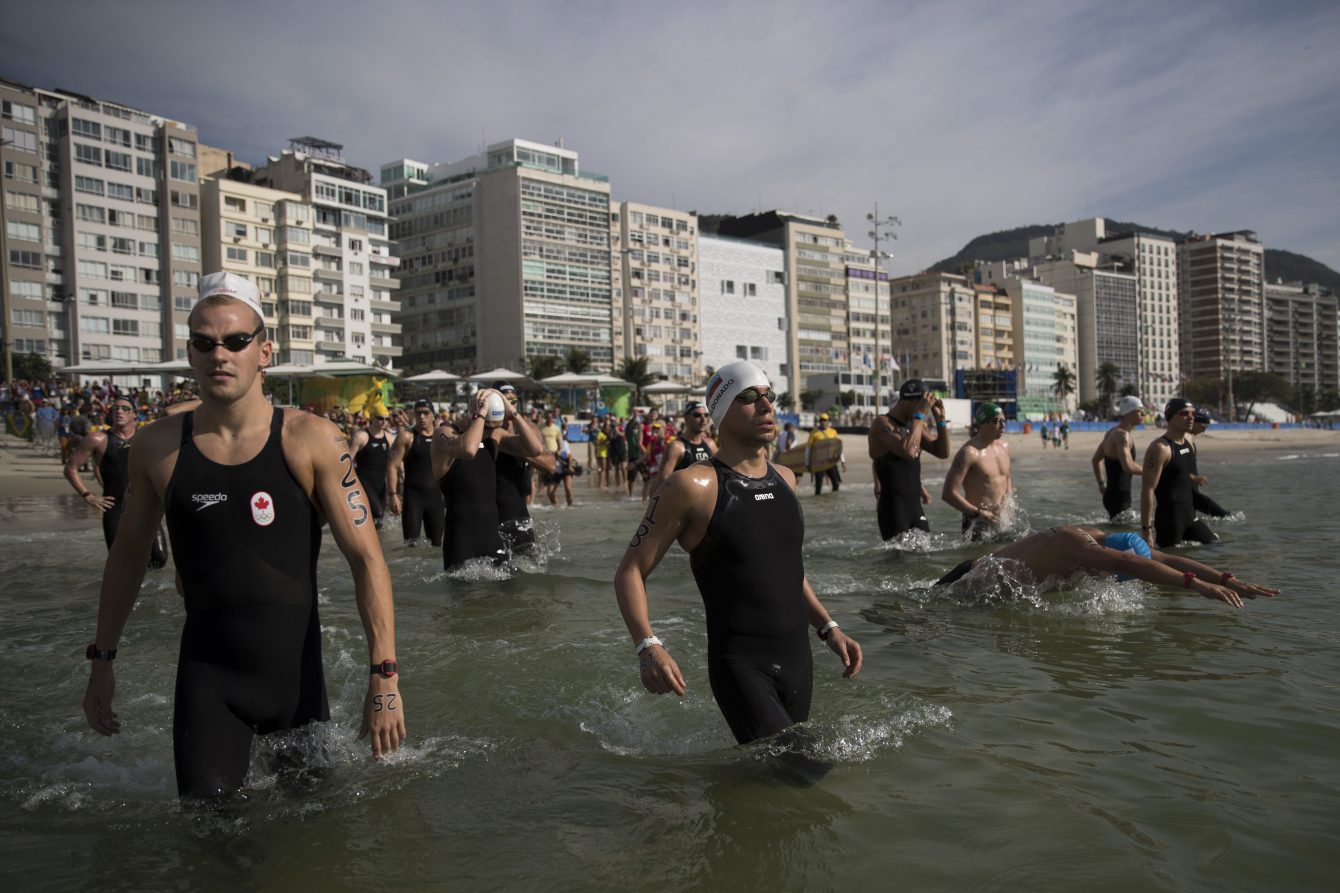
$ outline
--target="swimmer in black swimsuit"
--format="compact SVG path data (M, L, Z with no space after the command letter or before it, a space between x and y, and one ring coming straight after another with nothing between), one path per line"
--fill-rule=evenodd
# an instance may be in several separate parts
M1228 517L1231 513L1214 499L1202 491L1201 487L1208 483L1208 478L1200 474L1198 468L1198 439L1209 427L1213 420L1209 410L1197 408L1189 442L1191 446L1190 471L1193 493L1193 506L1199 514L1217 518Z
M129 450L137 431L134 405L125 397L114 397L110 407L111 429L105 432L94 432L84 437L71 454L64 468L65 477L86 502L102 513L102 524L106 546L111 549L125 507L125 492L129 479ZM166 539L160 526L152 543L148 566L155 569L165 567L167 560ZM99 497L83 485L78 469L90 460L94 463L95 475L103 486L103 495Z
M432 444L432 472L440 482L446 508L446 531L443 541L444 567L449 570L471 559L487 558L499 563L506 560L507 550L501 535L498 505L498 461L503 451L525 458L539 455L543 448L543 441L537 429L521 417L496 389L480 389L472 398L466 416L438 429ZM502 406L495 421L486 417L490 399ZM510 436L499 430L509 421L521 432Z
M1185 541L1193 541L1205 544L1216 542L1218 538L1202 520L1197 520L1192 485L1193 463L1192 448L1187 438L1194 421L1195 407L1184 398L1173 398L1166 406L1164 414L1168 432L1151 443L1147 449L1142 475L1141 508L1141 532L1150 545L1167 548Z
M517 412L518 398L515 387L506 382L497 382L494 387L508 402L511 414L507 422L489 433L498 446L495 460L496 474L496 506L500 535L506 552L512 556L529 554L536 548L536 537L527 505L533 489L533 463L543 454L543 440L538 430L524 415ZM539 468L552 471L553 465L542 461ZM534 455L525 455L527 443L534 449ZM521 435L521 441L511 441L512 435ZM521 454L515 454L509 450L519 449Z
M391 450L388 480L391 513L401 515L403 536L406 545L416 545L422 532L436 548L442 545L445 521L443 495L433 471L431 455L436 414L431 401L421 399L413 405L414 426L399 433Z
M708 435L711 420L704 405L692 400L684 410L684 434L669 444L660 462L660 469L652 483L650 494L654 495L656 491L672 473L682 470L697 462L709 460L717 451L716 443Z
M152 537L166 509L187 612L177 672L173 735L178 788L181 797L214 798L236 791L245 782L253 736L301 729L329 717L321 664L315 575L323 516L349 562L372 659L360 738L371 732L373 754L379 756L395 751L404 739L403 705L397 688L391 583L346 442L335 425L307 413L271 408L261 389L261 371L274 353L264 333L258 290L240 275L217 273L201 278L201 300L191 312L189 359L202 393L200 409L161 420L141 431L132 452L125 513L104 570L96 637L85 652L93 664L83 707L90 725L103 736L118 733L121 724L112 707L117 642L138 596Z
M377 530L381 530L387 502L387 476L391 443L386 434L389 412L379 404L369 415L367 429L356 429L350 439L350 448L354 455L355 467L366 496Z
M887 414L874 420L868 434L868 452L872 459L877 501L877 518L881 539L888 540L914 528L929 532L930 528L922 507L929 503L929 494L921 484L921 457L924 452L941 459L948 458L951 446L942 402L917 379L909 379L901 385L897 398Z
M805 578L802 557L804 523L791 471L766 461L767 449L777 433L771 391L764 372L744 361L724 365L709 381L706 401L719 427L720 452L708 463L695 464L671 476L652 499L615 575L618 605L637 650L642 683L651 693L685 692L685 678L651 628L644 582L676 540L689 552L695 579L703 596L707 620L709 680L715 699L739 743L769 736L809 717L812 663L807 632L810 627L841 659L846 677L854 676L862 666L861 647L837 627Z

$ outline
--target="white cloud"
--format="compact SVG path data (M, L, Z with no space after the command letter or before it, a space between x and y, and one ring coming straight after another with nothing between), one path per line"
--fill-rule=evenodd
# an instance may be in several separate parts
M347 159L371 169L393 157L455 161L487 142L513 137L564 142L581 153L584 167L610 174L617 197L707 211L745 212L768 207L839 216L861 243L873 203L904 220L893 268L906 273L951 254L976 233L1100 214L1175 229L1256 229L1267 244L1306 253L1340 268L1340 201L1332 161L1340 134L1340 69L1331 50L1340 32L1340 12L1327 5L1286 4L1277 12L1235 3L1018 4L737 2L720 4L300 2L275 5L251 2L191 11L173 3L31 5L14 11L0 44L5 76L115 99L197 124L204 139L256 161L305 133L344 143ZM50 53L50 42L19 39L32 33L55 34L80 52Z

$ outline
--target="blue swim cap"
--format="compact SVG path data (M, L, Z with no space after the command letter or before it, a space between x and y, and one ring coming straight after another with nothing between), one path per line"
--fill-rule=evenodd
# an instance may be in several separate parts
M1105 535L1104 546L1117 551L1129 551L1145 558L1152 558L1150 547L1140 534L1130 533L1116 533ZM1124 582L1135 578L1125 574L1117 574L1117 580Z

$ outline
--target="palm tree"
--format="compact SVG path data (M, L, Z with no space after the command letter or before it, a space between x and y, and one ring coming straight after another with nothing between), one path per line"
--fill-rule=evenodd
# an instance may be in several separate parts
M1104 415L1110 415L1112 410L1112 398L1117 392L1121 375L1121 370L1115 363L1107 362L1100 365L1096 371L1097 379L1097 388L1099 395L1100 404L1103 408Z
M642 394L642 389L655 381L655 377L649 373L647 357L637 357L625 356L617 372L618 377L633 384L635 388L636 398L636 405L643 405Z
M562 364L559 357L551 355L539 355L529 358L528 376L537 382L543 379L559 374L562 370Z
M587 352L577 347L572 347L568 352L565 359L566 366L568 371L575 374L581 374L587 372L591 366L590 356Z
M1076 374L1065 365L1059 363L1053 375L1053 391L1062 404L1065 405L1069 396L1076 391Z

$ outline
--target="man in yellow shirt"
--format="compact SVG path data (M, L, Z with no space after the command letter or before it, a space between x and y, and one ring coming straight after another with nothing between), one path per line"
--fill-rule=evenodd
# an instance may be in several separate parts
M818 416L818 427L812 431L806 449L806 465L809 469L812 464L812 453L816 446L827 440L837 440L841 443L838 433L830 425L829 414L823 413ZM831 481L833 493L840 489L841 479L839 467L845 472L845 460L842 456L839 448L838 462L825 470L819 471L813 471L815 491L816 496L821 493L823 483L825 476Z

